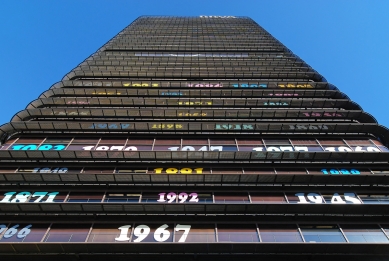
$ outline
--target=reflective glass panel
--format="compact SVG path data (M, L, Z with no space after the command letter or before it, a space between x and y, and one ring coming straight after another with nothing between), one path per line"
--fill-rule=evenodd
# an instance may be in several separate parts
M339 229L336 225L301 225L300 228L306 242L346 242L346 241Z

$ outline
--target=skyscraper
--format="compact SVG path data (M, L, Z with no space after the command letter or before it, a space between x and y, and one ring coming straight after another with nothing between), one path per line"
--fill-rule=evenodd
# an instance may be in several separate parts
M386 259L389 252L389 234L388 151L389 131L348 97L249 18L230 16L201 16L197 17L140 17L20 112L16 113L11 122L1 126L0 171L1 187L0 253L14 260L78 260L114 257L118 260L160 260L179 259L220 260L242 258L246 260L324 260L337 256L345 260Z

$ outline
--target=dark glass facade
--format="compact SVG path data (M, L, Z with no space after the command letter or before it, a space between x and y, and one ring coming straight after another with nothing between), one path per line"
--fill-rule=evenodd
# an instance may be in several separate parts
M389 190L389 129L379 125L373 117L248 17L223 16L171 17L144 16L136 20L21 111L0 128L0 254L13 260L92 260L104 258L147 260L230 260L240 258L244 260L326 260L330 258L348 260L386 260L389 256Z

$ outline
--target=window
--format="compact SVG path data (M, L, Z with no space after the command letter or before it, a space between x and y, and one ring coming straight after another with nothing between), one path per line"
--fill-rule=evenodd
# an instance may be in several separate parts
M350 225L346 224L348 225L340 225L349 242L364 243L368 242L375 243L388 243L389 241L388 239L380 228L376 225L368 225L364 224L354 225Z
M339 229L336 225L303 225L301 226L300 226L302 233L306 242L346 242L345 238L344 237Z
M303 242L303 241L299 232L296 225L280 225L262 224L258 224L258 226L260 237L262 242Z
M255 224L250 224L246 225L240 224L221 224L217 226L218 230L218 242L259 242L259 239Z

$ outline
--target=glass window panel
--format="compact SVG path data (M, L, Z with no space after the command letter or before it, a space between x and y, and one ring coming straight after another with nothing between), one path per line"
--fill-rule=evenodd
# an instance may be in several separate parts
M142 193L142 195L141 202L146 203L159 203L159 201L158 201L160 198L159 192L155 192L151 193ZM174 200L172 203L176 203L177 199L177 193L173 192L174 194L175 195L171 195L171 199ZM163 193L165 193L164 198L166 201L167 199L166 204L168 200L169 202L170 200L166 198L166 195L171 192L160 192Z
M259 242L259 239L257 231L256 226L255 224L220 224L217 226L218 230L218 242Z
M296 140L292 139L291 142L294 145L318 145L318 143L315 139L309 140Z
M208 225L204 224L193 224L195 225L191 225L191 227L185 242L195 242L199 243L216 242L215 228L213 224ZM175 242L178 242L182 236L184 232L185 231L181 230L176 232L175 233ZM190 225L189 223L186 224Z
M3 231L2 236L0 240L0 242L39 242L41 241L49 226L49 224L42 224L22 223L13 223L9 225L7 229ZM0 225L4 225L6 226L9 224L4 223L0 223ZM15 233L11 233L15 230L12 229L16 229L18 231Z
M140 225L139 223L134 225L134 228L132 232L132 237L131 241L134 242L134 240L142 240L140 241L135 241L138 242L171 242L173 241L174 225L172 224L148 224L146 225L142 223ZM161 227L163 225L167 225L167 227L163 229L163 230L167 231L165 232L160 229L161 234L157 233L155 233L157 229ZM164 234L168 235L165 240L164 235ZM147 236L143 239L140 239L145 236ZM142 227L146 226L145 228L141 229Z
M74 168L59 168L58 174L59 172L60 174L62 170L63 173L80 173L82 169L80 168L76 168L76 167Z
M10 168L5 167L1 167L0 169L0 173L15 173L17 169L16 167L8 167Z
M288 174L292 175L299 174L307 174L305 169L289 170L276 169L277 174Z
M231 144L235 145L235 140L233 139L210 139L210 144L213 145L226 145Z
M140 198L141 194L135 194L137 193L132 194L122 193L107 193L105 197L104 202L111 203L138 203Z
M389 241L388 239L382 231L377 225L365 225L367 224L352 225L346 224L348 225L340 225L349 242L366 243L366 242L370 243L388 243Z
M121 168L117 168L115 171L115 173L146 173L148 172L147 169L129 169Z
M42 143L47 144L45 143L56 144L67 144L73 139L69 138L48 138Z
M0 150L8 150L8 148L12 145L10 144L6 144L1 146L0 145Z
M299 232L296 225L278 225L262 224L258 224L259 233L261 238L262 242L303 242L303 241Z
M133 147L137 147L135 148L139 151L152 151L152 146L150 145L145 146L141 145L136 145ZM125 150L131 146L130 144L126 144L128 145L123 149Z
M249 152L254 151L266 151L265 147L264 146L260 146L250 145L251 146L243 145L239 145L239 151L251 151ZM254 149L255 147L255 150Z
M224 145L223 147L222 145L222 151L236 151L238 150L236 146L228 146ZM217 149L212 149L212 145L211 148L211 149L217 151L219 150Z
M15 142L18 138L15 138L7 140L4 144L11 144Z
M377 174L388 175L389 174L389 170L385 170L385 169L382 170L372 169L373 174L379 175Z
M128 139L126 146L127 144L127 146L136 145L152 145L154 143L154 139L142 139L138 138L140 139Z
M383 228L387 235L389 235L389 224L381 224L382 229Z
M45 139L43 138L20 138L14 143L18 144L22 144L24 143L28 144L32 143L34 144L38 144L43 143L41 142Z
M289 140L285 139L278 140L276 139L265 139L264 142L266 145L266 146L273 145L288 145L290 144Z
M389 150L387 147L378 145L377 147L382 151L384 152L388 152Z
M346 139L346 142L350 145L362 145L369 146L373 144L369 141L371 140L366 139L362 140L350 140Z
M177 146L173 145L167 145L161 146L163 145L157 145L159 146L154 146L153 150L156 151L174 151L178 150L178 151L180 150L180 146L178 144Z
M389 195L383 194L358 194L359 198L361 199L364 204L388 204L389 202Z
M308 173L314 175L322 175L325 173L320 169L307 169ZM327 171L328 173L328 170Z
M110 174L114 173L114 169L112 168L84 168L82 173L93 174Z
M272 204L287 203L287 202L283 193L250 193L250 195L252 203L267 203Z
M384 146L383 145L380 141L377 140L373 140L372 138L371 142L372 142L376 145Z
M70 144L66 149L67 150L73 151L86 150L94 150L95 147L94 144L84 144L80 145L82 144L73 145L73 142L71 146Z
M116 139L108 138L102 138L99 143L99 147L101 145L113 145L117 146L120 145L124 146L126 142L126 138L120 138Z
M264 175L268 174L273 175L275 174L275 170L273 169L251 169L245 168L244 171L245 174L261 174L259 175L266 174Z
M211 148L207 145L183 145L182 148L181 148L177 150L186 151L209 151L210 149ZM176 147L178 146L173 146Z
M156 139L155 141L155 145L175 145L179 146L181 144L181 140L179 139Z
M319 143L322 145L337 145L344 146L345 144L343 140L321 140L320 138Z
M67 200L67 202L101 202L103 198L104 194L103 192L99 193L93 192L95 193L85 192L71 192Z
M306 242L346 242L346 241L339 229L336 225L300 225L300 228Z
M246 193L233 193L235 192L223 193L215 192L214 196L215 202L216 203L231 203L235 204L246 203L250 203L249 201L248 194Z
M237 143L239 146L242 145L262 145L263 143L261 139L253 140L241 139L237 139Z
M226 168L228 169L213 168L212 171L213 174L241 174L243 173L241 168Z
M53 224L51 228L46 236L44 240L44 242L85 242L85 241L90 229L90 224L77 224L73 223L71 224Z
M100 139L98 138L74 138L74 139L71 144L84 144L93 145L97 144Z
M323 149L319 146L297 146L295 147L296 151L303 151L305 150L306 147L307 149L310 153L311 152L323 151ZM305 147L305 148L298 148L300 147Z
M380 149L379 149L375 146L371 144L370 146L351 146L352 150L354 151L371 152L375 152L373 151L380 152Z
M204 145L208 145L208 140L206 139L183 139L182 144L183 146L188 145L197 145L195 144Z
M193 202L195 201L190 202L191 197L190 195L187 201L187 203L213 203L213 197L211 193L197 193L198 202ZM189 195L193 192L189 193L187 194ZM196 193L195 191L194 193Z
M115 240L115 238L119 238L121 233L120 234L121 230L117 229L122 226L123 226L123 225L111 224L95 224L88 238L87 242L122 242L124 241ZM130 238L133 225L132 223L125 224L124 222L124 225L131 225L126 236Z

